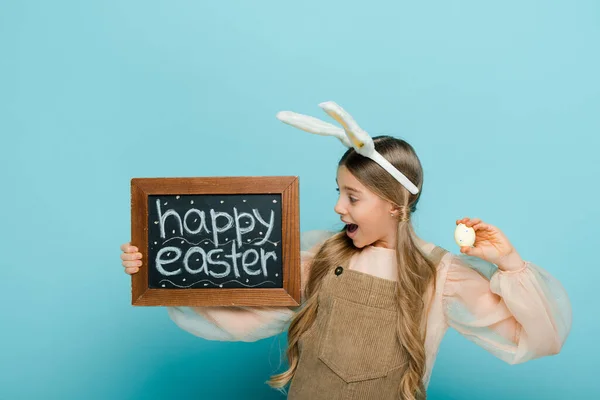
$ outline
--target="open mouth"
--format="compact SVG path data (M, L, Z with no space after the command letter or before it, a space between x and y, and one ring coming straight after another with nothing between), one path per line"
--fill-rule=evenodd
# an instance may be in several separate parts
M358 225L354 224L347 224L346 229L348 233L352 233L356 231L358 229Z

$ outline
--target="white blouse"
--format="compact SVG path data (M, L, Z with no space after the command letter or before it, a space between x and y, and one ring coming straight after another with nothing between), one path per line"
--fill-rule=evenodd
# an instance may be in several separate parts
M425 344L427 362L424 384L428 385L439 346L448 327L452 327L464 336L511 365L533 359L558 353L570 332L572 317L570 301L562 285L546 271L529 262L520 271L501 271L493 264L475 257L447 253L438 265L436 289L427 319L427 334ZM181 328L197 336L210 340L252 342L285 332L295 312L291 307L264 307L212 306L208 307L167 307L170 318ZM349 268L389 280L397 280L395 249L367 246L350 260ZM322 231L311 231L301 234L301 285L302 301L305 301L304 292L311 260L324 240L333 233ZM434 248L435 244L423 242L420 247L426 254Z

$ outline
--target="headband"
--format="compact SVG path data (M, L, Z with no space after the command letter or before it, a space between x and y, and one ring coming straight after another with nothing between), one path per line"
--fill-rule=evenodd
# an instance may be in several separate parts
M334 102L329 101L318 105L341 125L343 129L319 119L289 111L282 111L277 114L277 118L285 123L308 132L324 136L333 136L339 139L347 148L353 147L358 154L371 159L377 163L389 173L407 189L413 194L417 194L419 190L410 180L380 154L375 149L373 140L355 121L343 108Z

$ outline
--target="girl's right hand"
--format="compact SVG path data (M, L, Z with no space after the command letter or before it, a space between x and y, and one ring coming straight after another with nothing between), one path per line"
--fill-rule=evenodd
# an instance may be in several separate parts
M142 259L142 254L138 252L138 248L134 246L131 246L130 242L122 244L120 248L123 252L120 256L123 261L122 264L125 269L125 273L132 275L138 272L142 264L141 257Z

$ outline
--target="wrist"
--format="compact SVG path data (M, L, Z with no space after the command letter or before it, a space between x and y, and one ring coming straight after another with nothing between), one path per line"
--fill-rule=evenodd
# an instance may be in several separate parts
M526 263L515 250L504 257L501 261L496 264L500 270L507 272L517 272L522 270L526 268Z

